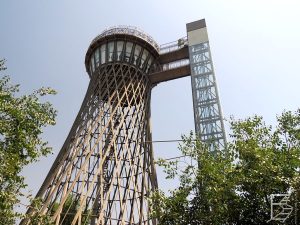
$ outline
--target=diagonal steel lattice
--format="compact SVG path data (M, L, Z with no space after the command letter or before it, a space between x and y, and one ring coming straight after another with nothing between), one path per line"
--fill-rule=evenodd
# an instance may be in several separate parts
M60 163L48 174L54 174L41 191L44 205L39 213L43 214L48 213L57 224L65 224L64 221L72 218L71 224L156 224L149 220L149 209L146 198L154 187L156 183L156 177L153 168L152 147L148 140L151 140L149 123L151 84L146 74L134 67L126 64L114 63L101 67L96 75L91 81L81 111L74 125L76 130L73 134L68 146L64 150L60 158ZM70 195L72 200L67 210L64 206ZM92 222L83 221L84 219Z
M132 28L126 29L120 29L114 28L106 35L99 36L93 40L87 52L86 61L87 70L91 80L79 113L64 144L37 195L41 199L42 207L38 210L29 209L28 214L42 216L47 214L55 225L84 224L98 225L127 224L156 225L156 220L150 218L150 210L147 199L151 191L157 188L157 182L153 159L150 124L150 103L152 84L148 76L150 69L156 67L156 63L154 59L158 57L158 53L150 38ZM32 220L22 220L21 224L32 224Z

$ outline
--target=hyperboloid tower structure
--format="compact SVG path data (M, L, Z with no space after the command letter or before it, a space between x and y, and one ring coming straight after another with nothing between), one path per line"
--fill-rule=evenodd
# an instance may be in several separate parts
M42 201L42 207L38 212L30 209L28 213L48 214L56 225L63 224L82 224L101 225L126 224L153 225L157 224L156 220L149 217L150 212L147 198L152 191L157 188L157 180L154 166L150 122L150 107L151 89L158 83L190 75L192 79L193 100L196 132L203 141L207 143L210 148L223 148L226 141L220 107L207 36L205 21L202 20L187 24L187 38L182 38L177 41L160 46L147 34L134 27L123 26L110 28L104 31L92 41L86 54L85 63L90 82L85 98L69 134L64 144L37 195ZM20 224L31 224L30 220L23 220Z

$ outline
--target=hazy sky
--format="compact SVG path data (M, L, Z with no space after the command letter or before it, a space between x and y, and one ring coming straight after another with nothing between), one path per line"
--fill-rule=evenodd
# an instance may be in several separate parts
M49 99L58 110L57 125L45 130L44 136L54 148L54 154L27 168L24 173L31 190L36 193L66 137L78 111L88 85L89 79L84 66L84 57L91 40L105 28L116 25L130 25L137 26L151 35L160 44L174 41L186 35L185 24L205 17L207 24L212 54L224 116L228 119L231 114L238 118L244 118L255 114L262 115L268 123L274 123L276 116L284 110L295 110L299 107L300 85L299 67L300 53L300 0L277 0L196 0L192 1L164 0L139 1L127 0L96 0L37 1L31 0L22 1L10 0L2 0L0 4L0 58L6 58L8 70L5 72L10 75L14 83L20 83L22 93L27 93L42 86L50 86L59 91L57 95ZM152 116L153 140L163 140L176 139L194 129L190 77L160 84L152 90ZM163 157L178 155L176 144L154 144L155 155ZM159 185L169 189L170 185L160 174Z

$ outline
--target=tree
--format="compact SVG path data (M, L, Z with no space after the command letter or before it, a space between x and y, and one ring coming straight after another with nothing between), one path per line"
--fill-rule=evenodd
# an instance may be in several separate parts
M233 225L252 225L281 224L280 222L272 221L267 222L270 218L270 194L291 193L289 204L293 206L300 198L300 177L299 173L300 163L300 109L295 112L285 112L277 118L277 127L266 126L262 118L257 116L243 120L231 120L231 140L226 149L213 154L207 150L206 146L194 140L193 134L184 138L184 142L180 147L183 157L176 160L159 160L158 164L162 166L167 175L167 179L179 179L179 186L167 194L161 191L154 192L150 199L152 210L152 216L158 218L161 225L173 224L222 225L228 224ZM286 224L294 224L294 216L293 214L286 220Z
M14 224L16 219L22 215L14 211L14 207L19 201L19 197L22 196L22 190L27 186L24 181L24 177L19 174L25 166L33 162L38 160L40 156L45 156L51 152L51 149L45 141L41 138L42 130L46 126L55 124L56 111L49 102L40 102L40 97L51 94L55 94L54 90L50 88L42 88L28 95L19 95L19 85L10 85L10 80L8 76L4 76L0 80L0 167L0 224ZM5 71L5 60L0 60L0 71Z

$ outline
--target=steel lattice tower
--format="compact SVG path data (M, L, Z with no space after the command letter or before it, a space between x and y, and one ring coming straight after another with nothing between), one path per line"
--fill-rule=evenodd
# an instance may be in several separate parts
M87 71L91 79L83 104L66 141L51 169L38 194L43 200L43 206L39 214L50 214L55 224L155 224L155 221L149 220L149 210L146 198L156 185L156 177L153 163L150 126L149 122L150 116L150 101L152 84L147 74L156 67L158 55L158 45L146 34L132 27L119 27L106 30L92 41L86 55L86 63Z
M187 29L189 44L190 63L191 71L191 77L194 113L195 127L196 133L200 138L200 140L207 144L211 151L222 150L226 147L226 138L220 102L213 65L211 55L205 20L200 20L187 24Z
M153 158L152 142L150 124L150 107L151 91L158 83L187 76L192 75L192 84L196 134L214 150L216 146L220 148L225 146L225 135L217 89L210 54L206 28L204 19L187 25L188 37L160 46L148 35L135 27L123 26L115 27L105 30L91 42L85 57L85 65L90 78L90 82L82 105L66 140L37 195L43 201L40 211L28 210L29 214L49 215L55 225L83 224L98 225L121 225L125 224L156 225L157 221L149 217L150 211L147 198L152 191L157 188L157 181ZM23 220L21 224L31 224L30 220Z

